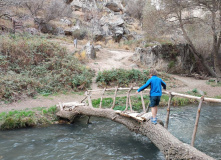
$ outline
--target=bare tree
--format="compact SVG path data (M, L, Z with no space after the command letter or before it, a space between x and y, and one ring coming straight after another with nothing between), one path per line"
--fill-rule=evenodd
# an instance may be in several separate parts
M10 4L7 0L0 0L0 18L3 19L11 19L11 15L7 10Z
M72 11L71 7L62 1L52 0L49 5L45 8L45 20L48 22L57 18L64 17L70 17L72 15Z
M140 20L142 20L143 13L143 9L145 5L145 0L128 0L126 8L126 13L131 16Z
M162 14L164 14L165 13L161 10L157 10L155 6L151 5L151 3L152 2L148 1L145 6L144 8L143 15L143 27L146 33L146 37L149 41L157 39L157 37L158 37L163 34L165 30L169 31L166 28L166 24L163 20L163 18Z
M29 1L25 1L23 2L25 7L29 10L32 16L36 17L41 10L42 12L44 5L44 1L46 0L27 0Z
M190 0L186 1L178 0L165 0L160 2L162 2L161 9L157 10L156 9L156 13L160 13L160 18L164 20L164 24L169 25L171 29L179 28L182 32L182 35L189 44L194 55L201 61L203 65L210 74L215 77L220 78L221 76L221 72L219 64L219 53L221 41L221 0ZM197 47L196 38L201 37L198 35L192 36L195 32L200 29L201 33L198 34L203 35L209 45L207 46L207 50L210 50L209 54L213 54L213 61L214 69L211 66L203 55L199 47ZM200 12L200 14L195 14L195 12ZM212 38L206 38L210 36Z

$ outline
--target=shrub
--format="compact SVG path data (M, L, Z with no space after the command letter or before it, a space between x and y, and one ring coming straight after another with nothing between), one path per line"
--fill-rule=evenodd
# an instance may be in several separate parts
M83 40L87 35L88 34L86 30L82 29L78 29L74 31L73 30L73 34L72 32L73 37L79 39L79 40Z
M168 68L171 69L171 68L175 67L175 62L174 61L170 61L168 65Z
M66 49L61 47L57 44L49 41L48 39L33 36L29 37L23 37L15 35L16 36L10 37L11 36L6 37L0 36L0 45L2 45L0 52L0 71L1 69L0 78L0 98L3 100L15 101L19 99L24 96L33 97L37 93L41 93L47 95L56 92L68 90L73 90L84 89L91 84L94 73L89 69L80 64L80 63L74 56L68 55Z
M30 111L9 111L8 113L2 112L4 113L0 114L0 121L4 121L3 122L1 126L0 125L1 129L10 129L26 127L34 126L36 123L34 117L34 112Z
M97 82L101 85L105 85L103 86L114 84L114 85L118 85L124 87L122 86L127 86L131 83L134 83L141 84L145 83L148 79L149 72L148 71L144 71L142 72L138 70L133 69L131 70L117 69L113 69L108 71L99 72L97 76L96 81Z
M37 125L38 124L52 124L52 122L57 120L57 118L56 114L57 108L56 106L53 106L49 108L34 108L35 111L28 110L22 111L14 111L4 112L0 113L0 128L1 130L12 129L28 127L32 127Z

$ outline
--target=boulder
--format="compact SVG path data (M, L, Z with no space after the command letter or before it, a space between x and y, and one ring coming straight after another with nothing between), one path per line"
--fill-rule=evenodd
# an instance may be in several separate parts
M123 10L118 6L118 4L113 2L109 2L107 3L106 3L105 7L106 7L115 12L119 12Z
M104 34L99 30L95 30L97 31L94 31L93 35L94 35L93 39L96 43L98 41L104 40Z
M73 25L72 24L71 20L70 20L66 18L63 18L59 20L61 21L61 22L69 26Z
M112 33L111 32L108 24L104 24L106 25L102 26L102 29L105 36L111 35Z
M116 26L114 29L116 35L123 35L124 33L124 29L125 28Z
M96 52L94 47L92 44L91 45L89 41L83 48L84 51L85 49L87 58L94 59L96 58Z
M122 16L109 14L108 16L103 16L100 21L100 23L102 27L104 35L109 36L111 35L112 37L115 41L115 42L119 42L125 32L124 27L125 29L124 24L124 19L123 21Z
M26 28L25 31L26 32L29 34L34 35L39 35L39 31L35 28Z
M72 3L74 1L72 0L64 0L65 3L68 4Z
M120 40L123 36L124 32L124 28L122 27L116 27L114 28L114 32L113 36L112 36L115 41L115 42L119 42Z
M102 46L101 45L98 45L94 46L95 51L97 52L101 50L102 48Z
M35 17L34 22L38 27L41 32L44 33L56 34L56 26L53 25L47 22L42 18L36 18Z
M124 22L125 23L121 15L115 15L109 14L108 16L104 16L100 19L100 23L102 27L103 26L106 24L108 24L108 25L113 27L116 26L123 26Z
M64 35L68 36L72 36L73 34L74 33L70 30L64 30Z
M83 3L79 1L76 1L76 0L72 2L71 5L74 9L76 11L80 11L82 9L83 5Z

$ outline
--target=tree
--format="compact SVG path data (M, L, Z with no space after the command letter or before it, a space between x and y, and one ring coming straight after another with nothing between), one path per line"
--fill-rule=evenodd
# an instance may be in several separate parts
M0 0L0 19L8 19L6 20L11 19L12 16L11 15L8 11L8 7L10 6L11 2L11 1L4 0Z
M45 0L21 0L23 6L27 8L33 17L34 18L38 16L40 16L47 22L48 22L57 18L66 17L70 17L72 14L72 10L70 6L71 5L66 4L66 1L62 1L52 0L48 2L45 2Z
M164 23L161 25L168 26L174 31L180 28L182 35L190 46L191 49L194 54L202 63L202 64L210 74L215 77L220 78L221 76L220 64L219 63L221 39L221 2L218 0L190 0L186 1L178 0L165 0L161 2L161 7L159 10L155 10L155 13L160 13L158 14L159 18L155 21L159 22L162 19ZM207 43L207 46L203 46L210 52L205 55L201 52L202 48L200 47L199 43ZM209 55L213 55L212 64L213 62L213 68L209 63L207 59L206 59ZM196 34L199 29L202 33ZM196 12L201 12L197 16ZM203 35L204 39L202 37Z
M29 10L32 16L36 17L39 13L39 12L43 10L44 4L44 0L29 0L24 2L23 2L25 7Z
M45 7L44 12L45 14L44 15L46 22L48 22L57 18L64 17L70 17L72 15L72 11L71 6L66 4L62 1L52 0L49 4L49 5Z
M143 10L145 3L145 1L143 0L129 0L127 3L126 9L126 13L131 16L140 20L142 20L143 14Z

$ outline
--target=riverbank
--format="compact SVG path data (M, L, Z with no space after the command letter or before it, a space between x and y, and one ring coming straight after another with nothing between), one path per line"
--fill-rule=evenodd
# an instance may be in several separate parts
M0 130L8 130L22 128L33 127L43 125L47 125L55 123L58 119L57 115L56 117L57 107L55 106L53 106L48 108L44 107L39 107L30 109L20 110L15 110L7 112L1 112L0 115Z

